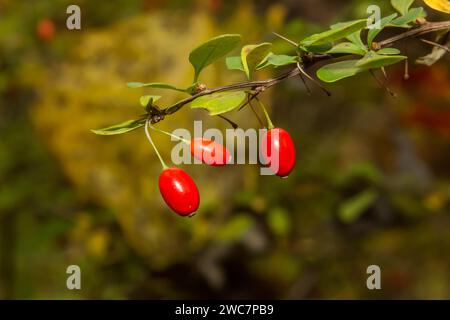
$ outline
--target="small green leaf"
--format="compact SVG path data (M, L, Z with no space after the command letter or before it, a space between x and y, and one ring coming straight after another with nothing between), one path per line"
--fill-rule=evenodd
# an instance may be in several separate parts
M166 89L178 91L182 92L186 92L186 90L184 89L178 88L174 86L164 83L151 83L133 82L128 82L127 85L128 87L133 88L149 87L152 88Z
M384 48L377 51L377 54L384 55L397 55L401 53L401 51L399 49L395 48Z
M391 4L401 15L405 15L409 10L410 7L414 1L415 0L391 0Z
M399 27L410 27L408 24L417 20L418 18L427 16L423 8L419 7L420 8L413 8L409 10L406 14L397 18L390 23L393 25Z
M136 129L143 126L145 123L146 119L138 119L136 120L131 120L102 129L92 130L91 131L96 134L101 135L116 135L125 133Z
M237 34L226 34L211 39L198 47L191 52L189 56L189 60L193 67L195 71L194 82L197 82L200 73L203 69L217 60L223 57L234 49L241 40L241 35Z
M374 69L379 68L397 63L407 58L406 56L397 55L393 56L380 55L372 51L371 51L363 58L356 63L356 67L367 69Z
M334 54L353 54L360 55L364 56L366 53L366 51L355 44L351 42L343 42L334 46L331 50L327 51L327 53Z
M368 161L362 161L358 162L355 162L343 171L338 173L336 179L335 183L340 186L347 186L357 181L363 181L368 182L371 184L378 184L383 179L383 175L377 167L372 163Z
M238 239L253 225L254 221L252 218L247 215L243 214L238 214L224 224L218 231L215 235L216 239L225 242L232 242Z
M348 60L329 64L324 66L317 71L317 75L319 79L325 82L335 82L342 79L353 76L360 72L364 71L363 69L356 67L356 63L360 60Z
M296 64L298 61L298 56L281 55L271 54L267 57L267 61L266 64L269 65L277 67L284 66L292 64Z
M371 207L377 198L378 194L373 190L366 190L349 199L343 203L341 205L338 212L338 215L341 220L346 223L351 223L357 220L365 211Z
M140 97L140 104L144 107L145 107L150 103L152 104L161 98L161 96L155 95L145 95Z
M242 48L241 53L241 60L244 70L244 71L249 79L251 78L253 73L256 69L258 65L266 59L273 44L269 43L263 43L256 45L247 45Z
M191 108L203 108L209 111L209 115L216 115L228 112L240 106L245 99L247 95L244 91L233 91L231 92L223 92L202 96L194 100L191 104Z
M367 19L354 20L356 21L345 22L333 25L330 30L317 34L315 34L304 39L299 44L300 48L305 48L310 46L314 44L319 44L336 41L344 38L364 28L367 23Z
M363 42L362 43L361 34L361 30L358 31L346 37L347 39L348 40L359 47L365 51L367 51L367 49Z
M276 208L274 209L269 211L268 215L267 216L267 223L275 235L279 236L283 236L289 233L289 232L291 228L291 222L289 218L288 212L281 208Z
M233 56L231 57L227 57L226 60L226 65L229 70L237 70L244 71L244 68L242 64L241 59L239 56Z
M312 44L314 45L307 46L303 46L301 49L307 52L320 54L321 53L325 53L330 50L333 46L332 42L325 42L327 43Z
M380 28L377 28L369 29L367 37L367 41L370 49L372 43L375 38L385 27L387 25L393 20L397 17L397 13L395 13L391 15L383 18L380 21Z

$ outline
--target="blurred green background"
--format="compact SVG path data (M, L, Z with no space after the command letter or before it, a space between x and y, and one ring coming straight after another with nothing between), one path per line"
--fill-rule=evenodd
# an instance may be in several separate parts
M205 0L201 1L158 0L76 1L82 11L82 30L69 32L66 27L66 8L75 1L57 0L22 1L0 0L0 299L36 299L251 298L312 299L403 298L450 299L450 72L448 56L431 68L410 66L411 80L403 81L403 66L388 68L389 83L399 97L391 98L367 73L326 87L334 93L330 99L311 84L314 93L309 97L299 79L292 79L264 94L275 124L290 131L298 149L298 165L288 180L259 175L259 166L234 166L223 168L183 166L198 183L203 203L194 219L181 219L166 208L156 186L161 166L141 130L118 137L95 136L88 130L128 120L142 113L138 101L144 90L126 88L126 81L155 81L187 86L194 73L187 59L189 51L205 40L222 33L242 33L243 44L273 41L279 54L291 48L273 37L272 30L297 40L338 21L364 17L369 1L320 0L250 1ZM199 110L186 109L160 123L160 127L170 131L180 127L191 128L194 119L204 120L204 127L226 128L226 123ZM203 74L201 80L211 87L245 80L240 73L226 70L223 59ZM73 263L82 269L82 291L66 289L66 268ZM368 291L366 268L373 263L382 269L382 290ZM228 114L243 128L259 127L250 110ZM428 45L410 39L407 52L414 58L431 50ZM173 144L166 136L154 135L167 160ZM181 96L164 93L163 104L172 103ZM377 1L386 15L392 11L388 1ZM449 18L432 12L430 20L443 20ZM272 75L265 70L258 77L267 78Z

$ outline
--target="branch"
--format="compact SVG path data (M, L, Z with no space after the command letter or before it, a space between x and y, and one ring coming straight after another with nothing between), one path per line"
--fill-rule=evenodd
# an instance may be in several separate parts
M213 88L207 88L202 91L180 101L168 108L161 111L161 115L163 116L175 113L185 105L202 96L209 95L215 93L236 90L240 90L247 89L258 92L261 92L287 79L301 75L301 71L297 67L281 75L271 79L245 82L229 85ZM450 29L450 21L445 21L441 22L427 22L417 27L379 42L376 45L380 48L389 46L401 40L426 34L437 31ZM333 56L326 54L308 55L308 54L301 57L302 63L306 69L320 61L328 60L334 58Z
M196 94L184 99L180 101L168 108L164 110L164 114L168 115L173 113L179 110L180 108L198 98L199 97L215 93L236 90L243 89L247 89L257 91L263 91L284 80L290 78L294 77L300 74L300 71L296 68L286 73L274 78L266 80L253 81L240 83L208 89L206 89Z
M381 47L384 47L404 39L414 37L433 32L437 31L450 29L450 21L443 21L441 22L428 22L420 26L421 27L414 28L405 32L395 36L382 41L378 43Z
M423 42L439 48L444 50L448 52L449 54L450 52L450 48L447 47L447 46L431 41L424 39L419 39Z

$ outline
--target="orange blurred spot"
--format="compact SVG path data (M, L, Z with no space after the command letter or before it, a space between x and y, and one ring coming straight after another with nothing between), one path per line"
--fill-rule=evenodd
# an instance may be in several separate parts
M413 107L405 114L404 119L407 124L412 125L418 125L425 128L435 131L441 135L450 137L450 109L445 109L431 108L424 104L418 104Z
M38 38L43 41L48 42L52 41L54 37L55 33L55 26L53 21L47 18L46 18L39 21L36 28L36 33Z
M448 70L438 64L431 67L421 67L415 68L410 71L410 76L408 80L403 80L403 72L401 69L395 74L393 83L396 87L409 92L412 95L424 98L450 98L450 82L449 80L450 76Z

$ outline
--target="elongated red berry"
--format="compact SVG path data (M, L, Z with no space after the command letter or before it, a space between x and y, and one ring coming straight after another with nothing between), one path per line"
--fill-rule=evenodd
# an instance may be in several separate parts
M231 162L231 157L230 153L226 147L214 141L207 139L200 138L196 138L191 141L191 154L196 158L202 161L203 163L214 166L223 166Z
M189 216L194 214L198 209L200 201L199 191L193 179L184 171L178 168L167 168L159 175L159 188L162 196L168 206L180 216Z
M288 132L280 128L275 128L267 131L262 141L262 151L266 162L277 176L284 177L288 176L295 166L296 160L296 153L295 146Z

